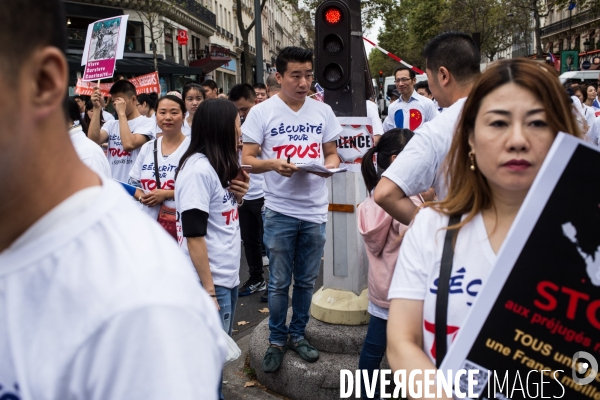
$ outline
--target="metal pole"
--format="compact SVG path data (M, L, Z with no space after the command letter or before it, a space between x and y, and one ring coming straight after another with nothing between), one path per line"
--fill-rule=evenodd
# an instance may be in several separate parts
M255 31L256 53L256 83L264 83L264 76L262 42L261 5L260 6L261 0L254 0L255 16Z
M571 33L572 25L572 10L570 7L569 12L569 25L568 44L568 50L571 50L571 39L572 31Z

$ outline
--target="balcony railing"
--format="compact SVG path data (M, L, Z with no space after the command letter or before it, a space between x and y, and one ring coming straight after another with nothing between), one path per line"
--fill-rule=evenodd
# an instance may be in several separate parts
M231 57L230 51L228 48L215 44L211 44L203 49L189 49L189 61L198 60L208 57Z
M216 27L216 15L205 7L200 4L194 0L179 0L182 7L195 17L213 27Z
M573 16L541 28L540 32L542 37L550 35L556 33L568 30L585 23L593 20L600 19L600 11L592 12L592 10L588 10L577 14Z

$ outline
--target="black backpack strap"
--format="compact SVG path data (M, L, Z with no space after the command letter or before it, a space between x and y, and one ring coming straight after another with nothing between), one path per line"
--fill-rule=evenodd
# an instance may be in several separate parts
M453 263L454 251L453 240L455 236L456 230L447 230L446 232L441 262L436 301L435 324L435 333L436 367L439 368L447 352L447 320L448 302L450 281ZM448 226L457 225L461 220L462 215L454 215L449 218Z
M154 140L154 151L153 149L154 155L154 166L155 178L157 185L156 189L161 189L158 167L158 163L157 146L158 138Z

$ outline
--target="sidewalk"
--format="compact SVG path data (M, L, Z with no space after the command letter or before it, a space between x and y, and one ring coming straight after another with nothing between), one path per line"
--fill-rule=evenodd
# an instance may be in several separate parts
M276 394L270 391L256 381L255 375L249 366L249 346L251 334L247 334L236 342L240 348L242 352L241 356L234 362L225 367L223 373L223 394L226 400L236 400L240 399L249 400L290 400L287 398Z

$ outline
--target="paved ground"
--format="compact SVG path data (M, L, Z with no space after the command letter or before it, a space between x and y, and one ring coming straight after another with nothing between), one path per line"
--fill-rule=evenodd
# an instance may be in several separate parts
M259 292L248 296L238 298L234 322L233 340L237 341L251 333L254 328L263 320L268 317L268 313L262 313L258 311L268 307L267 303L261 303L260 298L263 292ZM241 285L245 283L249 276L249 272L242 244L242 252L240 272L240 279ZM322 266L315 287L315 291L323 286L323 269ZM264 277L268 280L268 268L264 267ZM237 324L244 321L249 323L242 325ZM291 307L291 298L289 304Z

